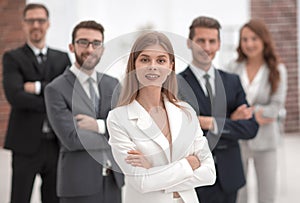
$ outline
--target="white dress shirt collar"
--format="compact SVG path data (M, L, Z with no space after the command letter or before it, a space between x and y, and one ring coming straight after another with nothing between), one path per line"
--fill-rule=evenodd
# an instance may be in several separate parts
M74 64L70 67L70 70L76 77L81 85L88 96L90 99L89 85L87 80L91 77L93 80L93 86L95 90L95 92L99 99L100 99L97 80L97 72L95 71L93 71L92 75L89 76L89 75L82 71ZM98 131L98 133L103 134L107 131L106 130L105 120L101 119L97 119Z
M48 48L46 45L44 48L40 49L28 43L28 45L32 50L33 51L35 56L39 56L40 53L44 54L42 55L47 55L47 52Z
M250 105L254 105L255 101L256 97L257 99L257 94L259 91L259 89L261 86L263 78L267 77L268 73L268 69L266 64L265 63L263 64L262 65L250 83L249 78L247 72L246 65L244 62L243 66L242 71L240 76L242 85L244 90L245 91L247 100Z
M211 66L207 72L191 63L190 66L190 67L192 71L196 77L201 77L202 79L204 75L207 74L214 80L215 76L215 71L214 71L215 69L213 65L211 65Z
M208 95L207 92L205 85L205 80L203 76L206 74L208 74L210 76L209 79L212 89L213 95L215 95L215 69L213 65L211 65L211 66L207 72L203 70L202 69L197 67L191 63L190 66L190 68L193 73L197 79L203 90L206 96Z
M79 81L82 84L86 82L87 82L87 80L91 77L96 84L97 82L97 72L95 71L93 71L92 75L89 75L82 71L77 67L75 66L77 65L73 64L70 69L70 71L74 73L76 77Z

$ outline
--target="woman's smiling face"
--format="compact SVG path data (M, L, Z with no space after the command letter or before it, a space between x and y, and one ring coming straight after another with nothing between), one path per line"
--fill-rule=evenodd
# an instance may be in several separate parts
M152 45L145 48L138 56L135 62L136 72L137 78L140 84L144 87L149 86L153 86L162 87L162 85L166 80L167 76L171 73L173 64L174 63L170 61L170 57L169 55L163 47L157 44L156 45Z

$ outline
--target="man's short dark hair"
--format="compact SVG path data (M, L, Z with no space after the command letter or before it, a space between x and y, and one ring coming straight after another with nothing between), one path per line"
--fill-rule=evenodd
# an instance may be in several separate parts
M37 9L37 8L44 9L46 13L48 19L49 17L49 12L46 6L42 4L34 3L29 3L31 4L27 4L24 9L23 12L23 17L24 19L28 10Z
M72 34L72 44L76 43L75 42L76 35L78 30L83 28L87 29L91 29L96 30L101 32L101 33L104 41L104 28L101 24L94 21L83 21L81 22L74 27Z
M202 16L198 16L200 17L195 18L192 23L190 27L188 28L190 29L189 38L190 39L192 40L195 34L195 28L200 27L213 29L217 29L218 31L218 37L220 40L220 32L221 26L219 22L215 19L210 17Z

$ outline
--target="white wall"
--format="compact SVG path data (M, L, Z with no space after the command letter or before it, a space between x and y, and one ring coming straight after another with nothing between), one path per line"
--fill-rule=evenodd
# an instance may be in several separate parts
M249 18L249 0L244 1L236 0L226 0L228 1L212 0L209 1L205 0L153 0L149 1L141 0L76 0L27 0L27 3L38 2L45 4L48 8L50 12L50 18L51 26L47 36L48 44L52 47L68 51L68 44L71 40L71 33L73 28L79 21L91 19L101 23L105 28L105 42L107 43L111 40L128 33L147 28L152 28L173 33L175 33L185 39L188 35L188 28L194 18L201 15L206 15L218 19L222 26L222 45L221 50L214 61L217 66L227 63L234 55L234 49L237 42L236 33L241 25L245 23ZM70 57L74 60L74 58L70 53Z

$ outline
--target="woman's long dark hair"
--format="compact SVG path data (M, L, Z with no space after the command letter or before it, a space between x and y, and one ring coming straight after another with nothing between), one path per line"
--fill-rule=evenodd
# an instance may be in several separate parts
M257 19L253 19L246 23L240 30L240 37L239 44L237 48L238 55L237 62L241 62L248 59L247 58L247 57L243 52L241 48L241 35L242 31L244 28L248 28L256 34L263 42L264 47L263 52L263 57L270 71L269 76L269 81L271 85L271 94L273 94L277 89L279 84L280 78L280 74L278 69L278 65L280 61L280 60L275 50L275 46L270 32L269 31L267 27L261 20Z

